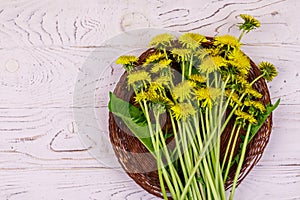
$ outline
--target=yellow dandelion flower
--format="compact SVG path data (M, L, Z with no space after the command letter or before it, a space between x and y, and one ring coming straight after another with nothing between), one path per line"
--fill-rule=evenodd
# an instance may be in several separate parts
M146 66L150 64L151 63L155 63L162 59L163 58L165 58L165 55L160 52L156 52L156 53L151 54L148 56L143 64L143 66Z
M228 98L232 98L229 100L231 100L231 104L229 105L233 106L234 102L235 103L240 106L242 105L241 101L238 99L240 98L238 94L234 92L231 91L233 90L226 90L226 91L225 93Z
M254 98L258 98L258 99L262 98L262 94L260 93L256 90L251 87L246 87L245 92L245 93L250 95L254 97Z
M156 62L151 69L151 71L152 73L156 73L164 69L168 69L172 60L168 59L162 59L164 60L160 60L157 64Z
M236 109L238 110L234 110L236 111L234 112L237 117L248 121L252 124L257 124L257 121L254 116L251 115L247 113L240 110L240 109Z
M218 68L222 66L225 66L226 64L226 62L223 57L219 56L212 56L212 59L215 64Z
M205 58L201 64L200 64L198 68L200 72L205 73L211 73L217 70L218 68L218 67L212 58L208 57L209 58Z
M210 96L208 88L200 88L196 90L195 89L195 94L196 98L200 101L206 99L210 99Z
M248 32L253 29L258 28L256 27L260 27L260 22L252 16L247 14L240 14L240 16L244 21L244 23L239 23L239 28L240 30L244 30Z
M261 111L261 112L265 112L266 110L265 106L260 102L258 101L248 100L244 102L244 105L248 106L252 106L257 109Z
M274 77L275 77L279 74L278 73L274 65L268 62L261 62L258 66L262 73L264 78L268 81L272 81Z
M206 82L206 78L198 74L193 74L189 76L189 79L194 82L201 83L205 83Z
M128 75L128 85L133 85L138 82L140 81L144 83L146 82L150 82L151 81L151 77L150 77L149 73L143 70L139 70L134 72L133 72Z
M242 85L243 88L246 88L251 87L249 82L242 76L241 75L237 75L236 78L237 82Z
M240 71L243 76L246 76L248 74L251 67L250 62L250 60L242 51L235 49L234 50L229 52L228 55L229 63L234 66Z
M152 40L150 42L150 46L155 46L157 47L162 46L166 46L171 44L171 42L174 38L174 36L170 34L164 33L165 34L160 34L152 38Z
M156 82L151 82L149 86L148 91L152 93L161 93L165 90L164 89L163 85Z
M178 100L182 101L186 99L189 99L191 96L193 87L191 86L190 82L185 80L185 81L182 82L178 84L172 89L172 93L175 98L176 99L180 99Z
M180 103L175 105L174 105L171 107L172 115L176 120L182 120L184 121L189 117L195 114L196 112L195 108L190 104L186 103Z
M201 43L203 42L207 42L207 40L205 36L195 33L184 33L186 34L182 34L179 38L179 42L185 47L188 48L195 50L194 49L198 48Z
M152 102L156 102L160 99L160 95L157 91L153 90L147 90L149 91L145 92L145 95L147 100Z
M136 63L138 61L138 57L131 55L122 55L124 56L120 56L116 61L116 64L120 64L125 65Z
M134 98L135 100L135 102L140 102L146 100L147 100L147 96L145 92L141 91L143 92L140 92L137 94L136 95Z
M222 35L224 36L219 36L215 37L213 44L217 46L221 46L222 47L226 45L229 49L230 47L234 48L238 48L240 47L240 43L236 37L229 35Z
M209 87L211 88L200 88L196 90L195 91L195 97L196 97L198 101L202 101L202 107L206 107L206 106L210 108L212 107L213 101L215 101L221 94L221 90L218 88L213 88Z

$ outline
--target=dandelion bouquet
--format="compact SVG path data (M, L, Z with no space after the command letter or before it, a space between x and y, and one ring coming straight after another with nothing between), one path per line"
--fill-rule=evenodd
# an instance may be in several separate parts
M161 193L154 193L166 199L195 199L199 200L214 199L233 199L236 187L247 172L246 168L256 163L259 158L248 159L250 153L249 149L258 139L258 133L269 132L271 127L271 113L278 106L279 100L271 106L269 94L266 88L265 80L270 81L278 74L274 65L268 62L261 62L257 67L241 49L241 40L244 34L260 26L259 22L254 18L248 15L240 15L245 22L238 24L242 34L237 38L230 35L218 36L214 38L206 37L197 33L186 33L176 38L170 34L161 34L154 37L150 43L151 48L139 57L128 55L119 57L115 63L124 65L125 72L122 82L123 87L122 94L125 87L129 95L131 90L134 95L130 95L124 100L111 93L109 107L111 114L110 123L110 131L114 133L114 119L119 118L119 126L123 126L124 131L117 129L119 133L131 132L150 155L138 160L135 164L137 168L149 159L155 162L149 165L157 174ZM127 171L129 163L124 153L119 154L119 160ZM120 143L114 143L115 152L128 149L121 149ZM226 190L229 186L232 190L226 196Z

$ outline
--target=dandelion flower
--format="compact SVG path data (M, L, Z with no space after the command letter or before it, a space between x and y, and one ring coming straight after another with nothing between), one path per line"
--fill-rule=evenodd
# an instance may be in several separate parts
M218 68L222 66L225 66L226 64L226 63L223 57L219 56L212 56L212 60Z
M272 81L274 77L275 77L279 74L278 73L274 65L268 62L261 62L258 66L262 73L264 78L268 81Z
M225 93L228 98L232 98L230 99L231 101L230 105L233 106L235 104L239 105L240 107L242 104L240 100L239 100L240 98L238 94L234 92L231 91L233 90L226 90L226 91Z
M165 58L165 55L160 52L156 52L152 54L147 57L145 62L143 64L144 67L150 64L151 63L155 63L162 59L163 58Z
M170 64L172 61L173 60L167 59L162 59L164 60L160 60L158 63L154 64L152 68L151 67L151 72L154 73L156 73L164 69L168 69Z
M151 77L150 77L149 73L143 70L140 70L133 72L128 75L128 85L134 85L136 83L141 81L142 82L145 84L145 82L149 82L151 81Z
M206 82L206 78L198 74L193 74L189 76L189 80L199 83L205 83Z
M206 57L203 61L199 66L199 68L198 66L200 72L205 73L211 73L217 70L218 68L218 67L215 62L214 62L212 58L208 57L207 59Z
M245 93L250 95L254 97L259 99L262 98L262 94L260 93L256 90L251 87L247 87L245 90Z
M210 108L212 107L213 101L215 101L221 94L221 90L218 88L200 88L196 90L195 91L195 95L198 101L202 101L202 107L206 107L206 106Z
M170 34L165 33L163 34L158 35L154 37L153 37L150 43L150 46L154 46L158 47L170 45L172 40L174 39L174 36Z
M241 51L237 49L233 49L235 50L229 52L228 55L229 63L237 68L242 75L245 76L248 74L251 67L250 63L250 59Z
M252 106L257 109L261 112L265 112L266 110L265 106L260 102L258 101L248 100L244 102L244 105L247 106Z
M129 72L130 71L134 68L135 64L137 63L139 59L135 56L129 55L122 55L124 56L120 56L116 61L116 64L122 64L125 70Z
M220 47L227 46L228 48L232 47L230 48L238 48L240 47L240 43L236 37L229 35L222 35L224 36L219 36L215 37L213 44L217 46L222 46Z
M138 61L138 57L131 55L122 55L124 56L120 56L116 61L116 64L120 64L125 65L136 63Z
M142 92L137 93L135 97L134 96L135 102L140 102L146 100L147 100L147 94L146 96L145 92L142 91Z
M239 28L240 30L244 30L248 32L253 29L256 29L254 28L260 27L260 22L252 16L247 14L240 14L240 16L244 21L244 23L240 23Z
M257 124L257 121L254 116L251 115L247 113L242 111L239 109L237 109L237 111L236 109L234 113L238 118L243 119L248 121L252 124Z
M189 99L191 96L192 90L193 88L189 82L190 81L184 81L178 84L173 88L172 92L176 100L177 99L178 99L182 101L186 99Z
M185 33L180 36L178 40L179 40L179 41L184 47L195 50L195 49L199 47L199 45L203 42L207 42L207 40L205 36L195 33Z
M182 119L184 121L190 116L194 115L196 112L195 108L192 105L188 103L178 103L180 104L173 105L171 108L172 114L175 119L178 120Z

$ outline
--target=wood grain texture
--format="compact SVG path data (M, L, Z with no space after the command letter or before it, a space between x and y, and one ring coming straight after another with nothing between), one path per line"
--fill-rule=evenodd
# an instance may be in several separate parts
M78 97L81 105L77 108L73 103L75 85L79 74L87 58L95 59L93 52L102 50L102 43L112 37L129 30L151 27L180 32L193 31L212 36L228 33L238 35L238 30L233 24L240 20L236 17L241 13L248 13L258 18L262 23L262 27L245 36L243 48L256 63L267 59L278 67L279 75L269 86L273 101L281 98L282 104L274 114L274 125L271 139L262 159L239 187L236 194L236 200L293 200L300 199L300 149L299 145L300 111L300 80L299 76L300 56L300 3L296 0L247 0L243 1L223 0L204 1L188 0L173 1L169 0L139 1L80 0L72 1L47 0L43 1L27 0L0 1L0 180L0 199L16 200L31 199L50 199L77 200L93 199L97 200L108 199L118 200L157 199L140 188L123 172L97 161L82 144L74 117L74 111L90 108L90 100L83 96ZM106 77L107 82L97 89L99 97L95 108L100 113L106 109L108 90L114 86L120 72L116 68L114 72ZM87 115L83 118L95 120L95 116ZM93 82L100 81L97 77Z

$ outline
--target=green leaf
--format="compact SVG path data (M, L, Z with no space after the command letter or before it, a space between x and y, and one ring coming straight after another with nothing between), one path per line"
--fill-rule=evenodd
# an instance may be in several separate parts
M256 134L260 129L266 120L269 116L278 106L280 102L280 99L278 99L274 105L268 104L266 107L266 112L261 114L258 118L258 124L254 125L252 125L250 133L251 133L250 139L249 139L248 143L253 139Z
M111 92L110 93L110 100L108 105L109 111L113 113L113 114L121 119L130 130L143 144L149 151L149 152L153 152L154 151L148 126L144 114L140 109L121 99L117 97Z

